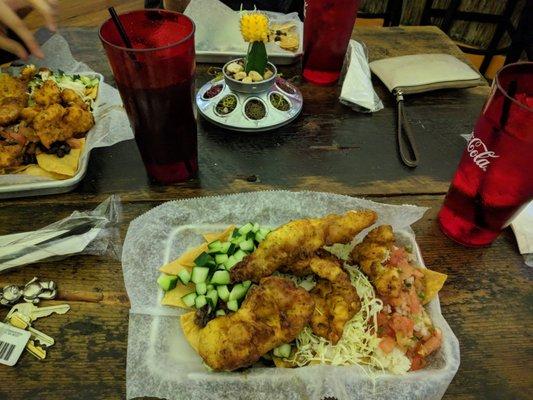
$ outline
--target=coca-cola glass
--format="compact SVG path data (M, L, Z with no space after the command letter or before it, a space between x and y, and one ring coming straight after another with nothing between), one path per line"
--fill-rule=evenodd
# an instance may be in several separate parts
M312 83L320 85L331 85L339 79L347 48L355 22L359 4L359 0L305 0L304 40L303 75L305 79Z
M134 11L119 15L133 48L127 48L122 39L117 28L111 19L105 22L100 29L100 37L110 63L116 83L122 98L141 156L150 179L155 183L168 184L187 180L195 176L198 170L197 151L197 128L193 103L195 64L194 24L191 19L180 13L154 9Z
M533 62L509 64L501 69L494 80L489 98L484 107L465 150L438 217L441 229L449 237L463 245L474 247L490 245L512 219L515 214L533 198Z

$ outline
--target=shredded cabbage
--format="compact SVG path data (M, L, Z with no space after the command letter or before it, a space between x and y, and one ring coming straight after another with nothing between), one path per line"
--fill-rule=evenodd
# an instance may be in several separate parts
M288 361L298 366L317 363L322 363L334 365L365 365L383 369L383 365L374 355L380 341L377 335L377 314L381 311L383 304L381 300L377 298L373 287L364 274L354 267L346 265L352 283L356 289L361 301L361 310L345 325L343 334L338 343L334 345L326 339L315 335L308 326L300 333L296 340L296 350Z

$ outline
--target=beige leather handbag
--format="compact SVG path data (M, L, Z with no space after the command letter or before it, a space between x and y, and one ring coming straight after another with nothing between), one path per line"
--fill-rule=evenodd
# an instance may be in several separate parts
M397 137L400 156L405 165L415 168L419 162L419 156L418 151L412 130L406 118L403 103L403 95L408 94L420 93L434 90L452 88L465 88L487 84L485 80L480 74L467 64L448 54L417 54L383 59L374 61L369 64L372 71L396 97L398 109Z

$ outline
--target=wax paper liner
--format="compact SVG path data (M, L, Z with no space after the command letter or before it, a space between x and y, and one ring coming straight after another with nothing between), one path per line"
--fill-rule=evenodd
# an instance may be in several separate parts
M234 10L217 0L196 0L190 2L184 13L192 19L196 25L195 40L195 46L197 51L202 52L239 52L245 54L248 47L248 43L244 42L240 30L240 13ZM282 24L290 22L296 25L300 40L299 51L301 53L303 33L303 25L296 12L285 14L275 12L263 11L269 17L271 24ZM295 54L288 50L282 49L277 43L266 43L267 52L270 56L289 55L291 56Z
M33 231L0 236L0 273L12 268L42 261L60 260L76 254L95 255L104 255L120 259L122 247L119 226L122 214L122 209L119 196L112 195L97 206L94 210L84 211L75 211L69 216L37 230Z
M133 134L118 90L101 81L93 112L95 125L87 134L86 141L79 164L82 165L84 159L89 156L90 151L94 148L110 146L119 142L133 138ZM68 74L98 75L102 80L102 76L85 64L74 59L71 52L67 41L59 34L55 34L43 44L42 49L46 55L45 59L41 60L32 57L27 63L34 64L39 67L47 67L54 71L61 70ZM0 186L36 182L48 181L51 179L19 174L0 175Z
M460 356L458 341L442 316L438 299L433 300L427 308L435 324L443 333L443 344L425 369L400 376L373 371L370 375L358 366L344 366L340 367L321 365L290 369L255 367L240 372L224 373L208 372L197 355L185 341L177 316L183 311L158 304L162 294L156 284L159 267L178 256L186 249L202 242L200 233L219 229L232 223L239 225L252 220L273 228L295 218L316 217L331 213L342 213L348 210L367 208L377 211L379 215L378 224L391 224L400 237L413 245L419 263L423 263L410 226L424 215L425 208L410 205L394 206L346 196L313 192L267 191L174 201L162 205L139 217L130 224L123 248L123 269L126 287L131 303L127 363L127 398L152 396L170 399L303 399L318 400L330 395L340 400L361 399L440 399L458 369ZM354 240L358 240L367 232L363 232Z

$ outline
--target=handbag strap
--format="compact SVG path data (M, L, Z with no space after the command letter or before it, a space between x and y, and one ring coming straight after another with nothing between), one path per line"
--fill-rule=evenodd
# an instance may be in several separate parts
M404 100L402 91L397 89L395 92L397 104L397 138L399 154L403 163L407 166L413 168L417 166L419 162L419 153L411 126L407 118L406 117L404 105Z

